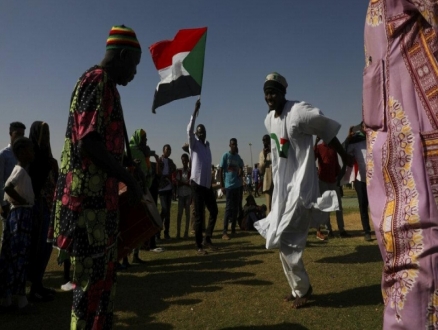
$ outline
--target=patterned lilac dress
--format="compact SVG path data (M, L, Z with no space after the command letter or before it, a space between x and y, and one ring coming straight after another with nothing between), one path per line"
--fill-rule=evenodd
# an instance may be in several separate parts
M367 128L367 181L370 210L384 263L382 279L382 291L385 304L384 319L384 329L438 329L438 223L438 61L438 40L437 36L438 0L371 0L367 11L365 27L365 52L366 66L364 71L363 104L363 118Z

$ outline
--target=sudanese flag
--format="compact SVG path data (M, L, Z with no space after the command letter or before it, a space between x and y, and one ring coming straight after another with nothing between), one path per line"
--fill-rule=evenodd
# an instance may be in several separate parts
M156 88L152 110L155 114L155 109L174 100L201 94L204 62L207 27L201 28L179 30L173 40L166 40L155 43L149 47L154 64L157 69L161 79Z

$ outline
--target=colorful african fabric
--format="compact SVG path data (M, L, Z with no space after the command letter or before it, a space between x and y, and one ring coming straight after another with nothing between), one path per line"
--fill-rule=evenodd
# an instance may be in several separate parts
M179 30L173 40L166 40L155 43L149 47L154 64L159 73L161 79L156 89L152 108L152 112L155 113L155 109L174 100L196 95L200 95L202 86L204 61L207 27L201 28Z
M137 39L135 32L130 28L123 25L121 26L113 26L109 33L109 37L107 38L106 47L107 50L112 49L130 49L136 51L141 51L141 47Z
M438 329L438 274L436 270L438 231L438 69L438 2L428 0L372 0L369 4L365 25L365 61L363 99L363 117L367 130L367 186L371 215L383 260L382 292L385 305L383 329Z
M87 257L80 257L72 258L72 263L74 271L74 277L79 276L86 277L87 287L83 288L77 286L73 291L73 300L71 316L71 329L112 329L113 319L113 310L116 287L116 266L117 248L113 245L105 255L101 255L95 258ZM79 267L81 275L76 271Z
M115 250L118 227L118 180L94 165L86 155L80 153L79 143L86 135L91 134L102 141L110 155L121 164L124 151L124 121L120 98L115 83L101 67L95 66L84 73L75 86L71 101L67 130L63 149L52 217L53 225L54 246L70 253L74 270L73 280L77 285L74 291L74 300L81 300L81 295L87 295L92 300L101 295L100 306L98 310L73 302L72 328L76 328L76 324L82 324L84 320L91 329L93 318L96 325L112 317L112 304L105 296L105 291L112 287L113 280L105 277L107 273L102 267L110 267L114 260L109 257L116 255L110 251ZM102 266L101 258L107 259L107 264ZM100 285L101 281L105 281L105 285ZM80 306L88 310L79 310Z

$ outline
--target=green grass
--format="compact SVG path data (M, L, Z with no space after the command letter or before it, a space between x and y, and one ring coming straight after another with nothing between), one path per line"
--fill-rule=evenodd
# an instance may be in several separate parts
M346 229L354 236L347 239L334 238L323 242L316 240L314 230L310 230L304 261L315 292L306 308L295 310L282 299L290 291L279 260L278 251L265 250L263 238L254 232L240 232L228 242L220 240L224 207L220 202L214 241L222 250L197 257L193 237L186 240L172 240L158 243L167 250L162 253L141 251L140 257L148 262L144 265L133 265L126 271L119 273L115 309L115 329L122 329L285 329L382 329L382 315L383 307L380 289L382 263L376 241L364 242L360 229L360 220L356 209L345 215ZM68 329L70 319L71 293L58 291L55 301L37 305L38 314L22 317L0 316L0 329ZM61 267L56 264L54 252L46 273L45 285L57 288L63 283ZM172 208L172 221L171 236L175 236L176 204ZM332 223L336 229L336 222L332 213Z

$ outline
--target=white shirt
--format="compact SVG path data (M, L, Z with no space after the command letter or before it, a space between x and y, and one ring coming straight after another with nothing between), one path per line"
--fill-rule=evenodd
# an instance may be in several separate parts
M187 128L188 138L189 145L191 157L191 179L197 184L203 186L207 188L211 188L211 172L212 158L208 140L205 144L200 141L194 133L195 120L192 115L189 124Z
M183 197L192 195L191 194L191 189L189 185L190 185L189 178L189 172L188 174L189 169L186 170L185 171L184 168L177 170L176 179L178 181L185 184L178 185L178 196Z
M8 179L6 180L5 187L10 183L14 186L15 191L24 199L29 203L25 205L13 205L14 201L5 191L4 195L4 200L11 203L11 209L15 207L29 207L33 206L35 197L33 191L31 179L29 175L25 169L18 165L16 165Z

